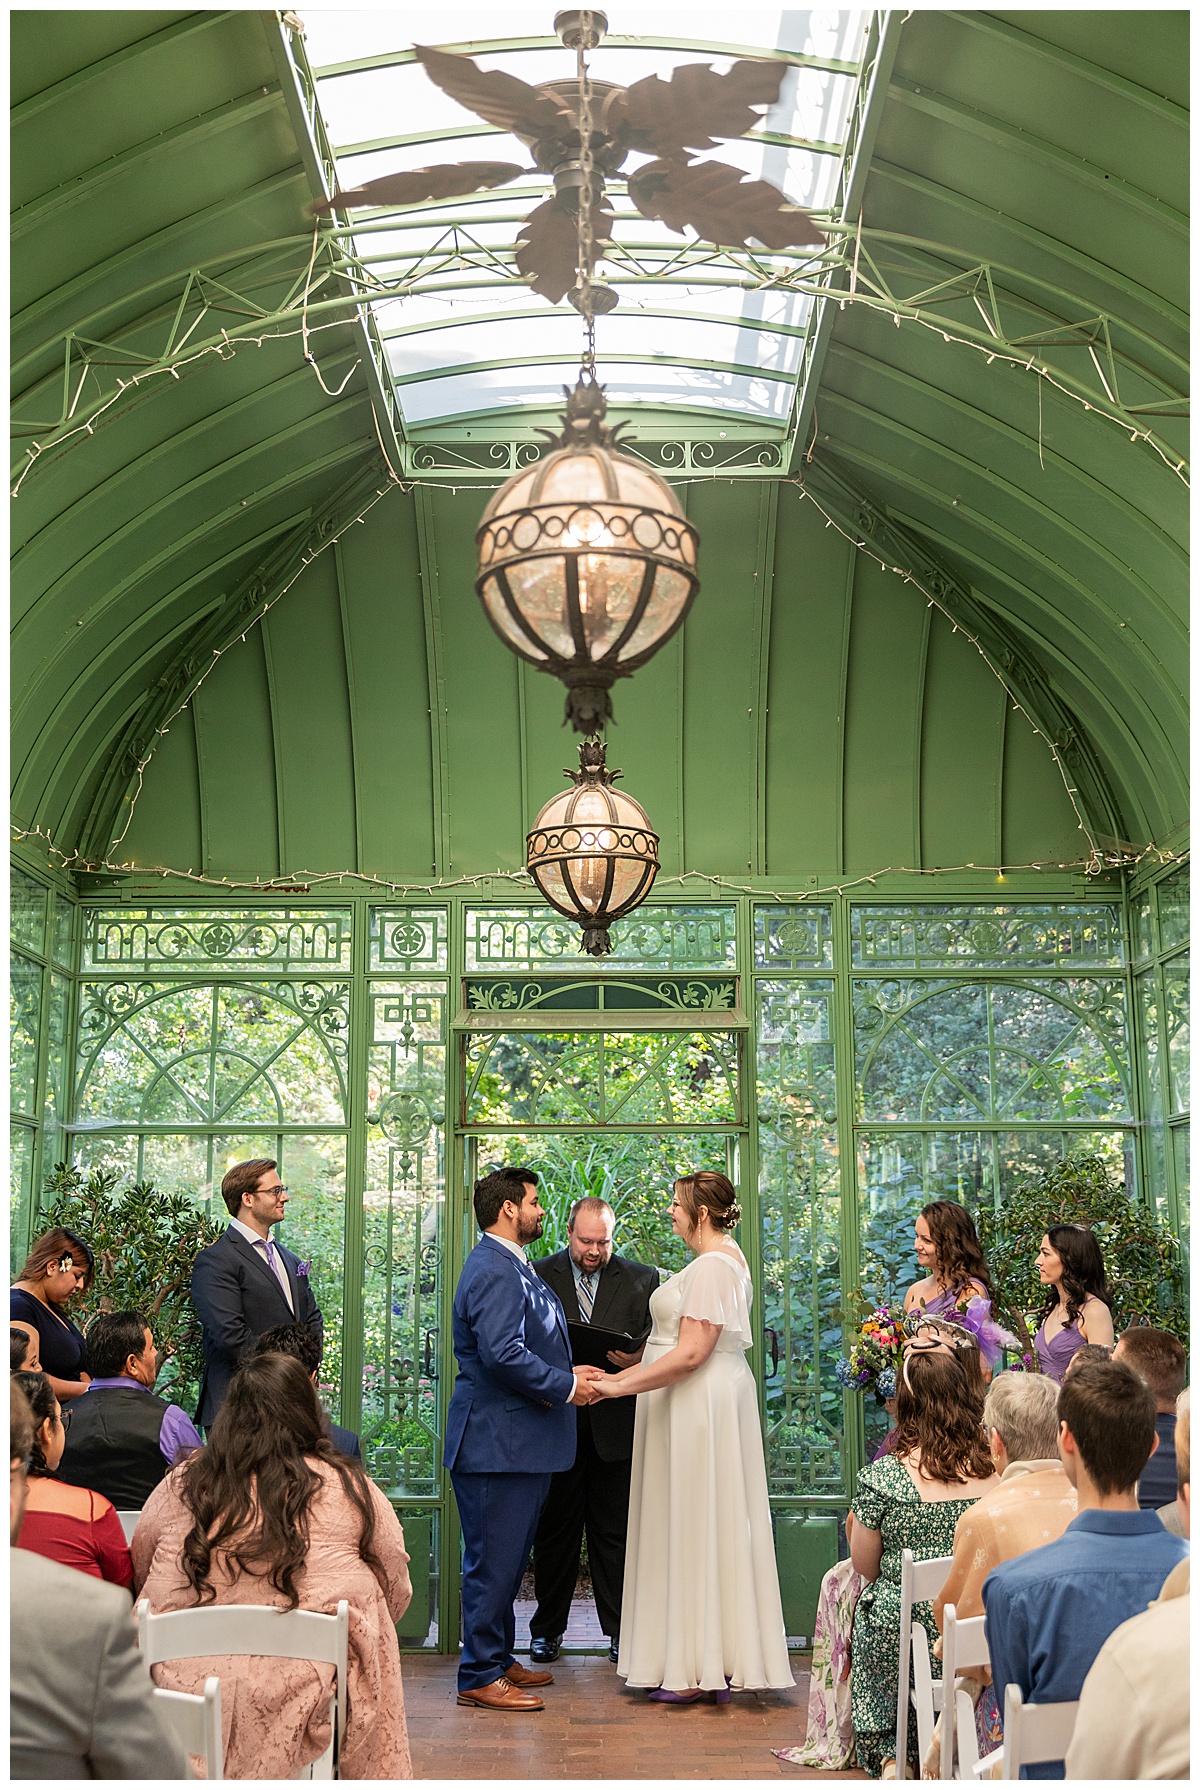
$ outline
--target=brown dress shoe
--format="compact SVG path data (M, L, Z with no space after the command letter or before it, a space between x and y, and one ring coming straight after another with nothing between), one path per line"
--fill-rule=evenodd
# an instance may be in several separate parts
M471 1690L459 1691L457 1699L459 1705L473 1706L500 1711L527 1712L542 1710L544 1706L542 1699L525 1690L520 1689L508 1678L503 1676L488 1685Z
M553 1674L549 1671L530 1670L515 1660L506 1670L505 1675L512 1684L524 1689L546 1686L554 1682Z

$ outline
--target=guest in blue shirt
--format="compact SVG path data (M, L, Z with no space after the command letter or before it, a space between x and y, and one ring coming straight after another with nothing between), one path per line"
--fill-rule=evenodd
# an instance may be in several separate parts
M1159 1510L1175 1501L1177 1494L1177 1478L1175 1448L1176 1404L1187 1378L1187 1354L1184 1344L1170 1333L1148 1325L1135 1325L1125 1330L1117 1341L1113 1358L1131 1367L1148 1385L1156 1400L1155 1424L1159 1445L1139 1480L1138 1499L1142 1510Z
M1008 1683L1019 1685L1024 1702L1076 1701L1094 1659L1112 1631L1148 1606L1175 1565L1187 1554L1187 1544L1166 1531L1155 1513L1138 1508L1137 1483L1157 1444L1154 1396L1139 1375L1121 1362L1083 1362L1063 1384L1059 1397L1059 1453L1078 1497L1079 1513L1059 1540L998 1565L983 1584L987 1639L997 1700L1002 1710ZM1062 1763L1024 1767L1027 1777L1063 1778Z

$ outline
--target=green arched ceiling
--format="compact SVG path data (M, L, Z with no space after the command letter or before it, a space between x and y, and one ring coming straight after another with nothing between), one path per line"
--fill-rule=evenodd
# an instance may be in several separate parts
M1085 839L1057 766L1065 768L1089 832L1104 841L1176 843L1187 818L1185 482L1187 14L919 12L882 19L858 166L847 168L823 274L836 298L817 307L785 431L737 430L715 411L689 428L645 405L634 415L643 453L685 466L688 509L703 531L702 591L682 636L617 693L613 755L659 824L671 868L789 877L849 869L1079 859ZM358 270L329 237L315 245L303 208L320 181L323 143L298 94L288 32L271 13L46 12L13 14L14 199L13 805L17 827L47 833L63 852L249 880L348 869L397 879L480 874L519 863L524 823L555 788L569 749L556 684L516 665L487 628L472 591L471 534L496 462L530 438L530 417L491 420L483 437L404 429L368 314L346 306ZM782 257L759 257L765 282L793 277Z

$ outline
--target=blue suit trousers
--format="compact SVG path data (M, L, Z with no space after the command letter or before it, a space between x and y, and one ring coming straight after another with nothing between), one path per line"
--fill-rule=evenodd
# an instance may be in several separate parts
M550 1473L461 1473L451 1469L451 1479L458 1507L464 1546L462 1602L464 1640L458 1673L459 1690L479 1689L499 1679L514 1661L515 1618L514 1605L552 1478Z

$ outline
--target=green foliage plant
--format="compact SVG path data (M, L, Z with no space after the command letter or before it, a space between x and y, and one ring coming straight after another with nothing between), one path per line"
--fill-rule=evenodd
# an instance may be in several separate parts
M1014 1192L998 1212L982 1206L978 1214L979 1232L995 1290L993 1317L1017 1333L1023 1350L1032 1350L1030 1330L1043 1303L1045 1290L1036 1272L1035 1258L1043 1236L1055 1223L1087 1224L1093 1229L1105 1263L1116 1334L1133 1323L1147 1322L1188 1340L1187 1284L1179 1242L1149 1208L1130 1199L1101 1156L1083 1153L1071 1156Z
M157 1394L194 1411L203 1364L200 1326L190 1298L190 1276L197 1253L220 1237L223 1227L183 1192L163 1193L146 1181L123 1186L116 1171L93 1169L87 1176L61 1162L46 1182L38 1219L38 1235L57 1226L68 1226L88 1241L96 1257L96 1273L89 1292L71 1307L85 1333L89 1321L102 1312L133 1309L142 1311L151 1327L161 1360Z

